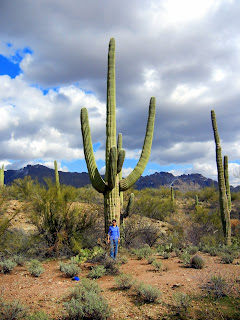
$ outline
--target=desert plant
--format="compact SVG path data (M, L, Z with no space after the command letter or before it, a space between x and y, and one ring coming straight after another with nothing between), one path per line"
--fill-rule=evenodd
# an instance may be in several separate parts
M139 260L145 259L149 257L153 252L151 248L147 245L145 245L141 248L137 249L133 249L132 252L136 255Z
M70 301L64 304L66 309L67 315L64 319L89 319L104 320L108 319L110 312L107 302L103 297L99 295L100 289L98 285L94 281L86 279L83 279L80 284L77 285L73 290L70 295L71 299Z
M164 250L163 254L162 254L164 259L169 259L171 255L169 252L165 252Z
M102 265L96 265L98 266L93 266L91 270L88 274L88 277L92 279L97 279L101 277L106 274L106 270L104 266Z
M192 300L188 294L182 292L178 292L174 294L173 297L175 307L179 313L183 313L183 314L187 313L188 310L191 305L191 302Z
M200 256L196 255L192 257L190 262L190 266L193 268L198 269L203 269L205 265L205 260Z
M24 255L20 254L16 254L13 256L13 260L17 265L22 266L24 265L27 259Z
M25 319L30 320L50 320L49 316L45 313L42 311L37 311L33 313L34 314L27 315Z
M38 277L45 271L40 262L41 261L39 261L35 259L34 258L31 262L30 260L30 266L29 264L28 270L32 276Z
M208 253L211 255L209 256L217 256L219 252L219 250L215 247L211 247L208 249Z
M225 172L225 176L224 174L224 170L222 158L220 140L218 132L216 117L215 112L214 110L211 110L212 127L213 127L214 136L216 147L216 158L218 174L219 197L220 211L223 230L224 235L227 246L231 245L231 232L230 213L230 209L229 207L230 203L229 198L230 200L230 195L226 193L230 193L230 188L228 188L228 184L229 184L228 180L225 179L226 178L228 179L228 173ZM226 191L226 187L227 185L227 189ZM226 163L225 166L226 168Z
M184 251L181 256L181 258L183 262L184 266L190 266L191 255L186 251Z
M4 301L2 297L0 297L0 319L6 320L21 319L25 319L25 318L27 315L27 309L22 305L20 301L14 301L10 302Z
M117 263L120 264L126 264L128 262L128 258L125 256L119 256L121 257L117 257Z
M149 264L152 264L156 259L156 257L152 256L150 256L150 258L149 256L147 260Z
M59 176L57 164L57 163L56 159L54 162L55 176L55 183L57 191L58 196L60 193L60 187Z
M189 246L186 250L188 251L190 255L196 254L198 251L199 250L197 246Z
M0 170L0 188L4 186L4 164L3 164L1 169Z
M5 259L4 261L0 262L0 268L2 272L6 274L6 273L10 273L16 265L16 263L11 259Z
M60 271L64 273L67 277L73 278L73 277L78 275L81 271L80 267L79 267L74 263L70 262L72 263L66 263L60 262L59 264L60 268Z
M207 292L207 293L211 295L215 298L219 298L230 295L231 290L231 286L229 282L222 276L220 274L218 275L213 275L208 282L203 285L203 290L204 288Z
M161 295L162 295L159 289L150 285L145 284L141 282L142 283L137 284L135 287L137 293L144 301L149 302L160 302Z
M125 178L121 180L121 173L126 151L122 147L122 135L118 134L118 143L116 137L116 108L115 85L115 41L112 37L109 44L108 63L107 96L107 102L106 149L106 164L105 181L101 176L97 168L94 156L87 110L86 108L81 108L81 125L83 140L84 152L90 179L93 186L97 191L104 194L105 233L107 233L113 219L117 219L117 224L120 225L120 214L122 207L122 198L121 193L127 190L136 182L143 172L149 158L151 149L154 126L155 112L155 98L152 97L150 101L148 122L146 132L143 148L139 161L134 170Z
M236 255L232 253L229 253L225 252L227 253L222 253L221 256L221 261L226 264L232 264L234 260L236 257Z
M152 263L152 265L155 269L157 271L163 271L163 266L162 262L158 260L154 260Z
M128 274L123 274L119 275L119 276L115 278L115 282L118 289L124 290L129 289L132 287L133 283L133 279L132 275Z
M109 255L105 255L101 263L102 263L106 270L106 273L112 275L118 275L119 273L119 266L117 262L118 261L116 261L108 256Z

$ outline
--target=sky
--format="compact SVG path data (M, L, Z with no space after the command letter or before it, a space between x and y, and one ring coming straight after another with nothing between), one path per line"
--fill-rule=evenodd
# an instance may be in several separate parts
M124 0L120 1L96 0L87 1L79 0L25 0L15 1L1 0L0 5L0 165L4 164L6 170L22 168L28 164L42 164L53 168L53 161L57 160L60 171L86 172L79 116L82 107L88 108L92 139L98 168L104 175L105 167L106 99L107 54L109 39L114 36L116 43L116 76L117 132L123 134L123 148L127 151L123 171L124 177L132 171L139 159L145 135L149 102L152 96L156 96L156 117L151 156L143 175L164 171L176 175L198 173L217 181L215 146L211 121L211 110L215 109L223 156L228 154L230 183L235 186L240 184L240 41L240 0Z

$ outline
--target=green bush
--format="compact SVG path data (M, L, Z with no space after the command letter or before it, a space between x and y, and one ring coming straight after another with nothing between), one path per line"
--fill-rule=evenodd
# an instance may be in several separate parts
M92 279L97 279L101 277L106 274L106 268L102 265L98 265L91 268L93 269L88 273L88 277Z
M175 307L180 314L182 313L186 314L188 310L191 305L191 298L186 293L178 292L173 295L173 299Z
M67 314L66 319L88 319L105 320L109 318L110 312L107 302L103 297L99 295L100 288L93 280L83 279L80 284L75 287L71 294L71 300L64 304Z
M125 264L129 261L128 260L126 256L121 256L117 258L117 263L120 264Z
M159 289L150 285L145 284L143 283L139 283L135 288L137 293L144 301L149 302L160 302L161 295L162 295Z
M25 264L26 260L27 260L25 256L21 254L17 254L13 256L13 260L17 265L22 266Z
M22 305L20 301L17 301L7 302L2 299L2 297L0 297L0 319L4 320L23 319L27 316L27 309L23 306Z
M115 278L115 282L118 289L124 290L129 289L132 287L133 283L133 279L132 275L128 274L123 274L119 275L119 276Z
M221 261L226 264L232 264L234 260L236 257L236 255L232 253L233 254L227 253L223 253L221 256Z
M149 264L152 264L156 259L156 257L152 256L150 256L150 258L149 256L147 260Z
M28 315L25 319L30 320L50 320L49 316L48 315L41 311L37 311L32 314Z
M218 299L219 298L224 297L229 295L231 291L231 286L230 284L223 276L219 275L213 275L207 283L203 285L203 287L207 292L209 294Z
M116 261L107 255L104 255L104 257L101 263L102 263L106 270L106 273L112 275L118 275L120 271L119 270L119 266Z
M190 266L191 256L187 251L184 251L181 256L181 258L183 262L184 266Z
M41 263L37 260L33 259L30 263L29 268L28 266L28 270L32 276L38 277L45 271L44 268L43 268Z
M192 268L199 269L203 269L205 265L205 261L201 256L195 255L195 256L191 258L190 265Z
M0 263L0 268L2 272L6 274L6 273L10 273L16 265L16 263L11 259L7 259L1 262Z
M209 256L217 256L219 254L219 250L215 247L211 247L208 249L208 253L211 255Z
M154 260L152 263L152 265L155 269L157 271L163 271L163 266L162 262L158 260Z
M169 252L163 252L163 258L165 259L169 259L171 255L170 254Z
M139 260L145 259L147 258L153 253L151 248L149 247L151 246L145 245L143 247L138 249L134 249L132 250L133 254L135 254Z
M189 246L186 250L188 251L190 255L193 255L197 253L199 249L198 248L197 246Z
M73 278L73 277L78 275L81 271L80 267L78 267L75 263L69 262L71 263L66 263L60 262L59 265L60 267L60 271L64 273L67 277Z

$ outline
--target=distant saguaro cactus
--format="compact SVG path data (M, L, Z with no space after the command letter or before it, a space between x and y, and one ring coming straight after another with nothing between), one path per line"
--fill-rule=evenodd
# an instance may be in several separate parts
M218 175L219 197L220 210L224 236L226 244L229 245L231 244L231 230L230 215L230 211L228 205L227 193L226 188L226 181L224 175L224 169L221 150L220 140L218 132L216 117L215 112L214 110L211 110L212 127L213 127L214 136L216 147L216 159ZM228 178L228 173L227 176Z
M174 190L172 186L171 187L171 201L173 204L174 200Z
M115 41L112 37L109 44L108 59L107 92L107 110L106 114L107 118L106 131L106 154L105 160L106 164L105 179L102 178L98 170L94 156L87 110L86 108L82 108L80 117L81 121L81 127L83 139L83 143L85 158L91 182L93 186L98 192L103 193L104 197L105 233L107 231L112 219L116 219L118 224L120 223L120 213L122 208L123 202L122 192L127 190L136 182L143 172L149 159L151 148L154 128L155 112L155 97L150 98L149 112L146 133L142 151L139 161L134 169L126 178L122 179L122 168L125 156L125 151L122 147L122 135L118 134L118 141L116 141L116 107L115 84Z
M0 170L0 187L3 187L4 185L4 164L3 164L1 169Z
M54 163L55 173L55 182L58 195L60 192L60 187L59 176L58 171L57 162L55 159Z

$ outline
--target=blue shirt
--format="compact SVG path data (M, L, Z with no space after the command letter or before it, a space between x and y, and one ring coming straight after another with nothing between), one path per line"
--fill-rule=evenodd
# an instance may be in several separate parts
M110 226L109 229L108 234L110 237L110 239L116 239L120 238L119 226L118 228L118 226L112 227L114 226Z

